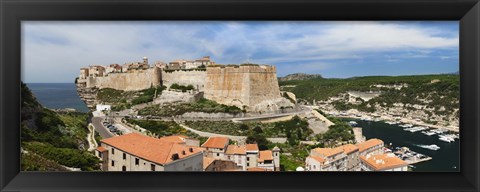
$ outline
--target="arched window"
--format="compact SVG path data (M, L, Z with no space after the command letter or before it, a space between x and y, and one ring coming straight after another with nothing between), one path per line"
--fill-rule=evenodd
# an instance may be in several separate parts
M122 171L126 171L126 166L122 166Z

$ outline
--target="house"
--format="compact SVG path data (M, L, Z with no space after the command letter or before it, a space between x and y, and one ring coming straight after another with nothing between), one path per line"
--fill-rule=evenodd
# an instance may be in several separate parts
M370 139L364 142L357 144L357 146L359 150L359 156L365 156L369 154L373 154L374 155L379 154L383 154L383 151L384 143L382 140L374 138L375 139Z
M183 143L173 142L163 139L159 139L135 133L131 133L101 140L100 146L96 150L96 154L102 161L101 166L103 171L203 171L203 152L201 148L187 145Z
M361 162L361 166L360 166L362 171L407 171L408 169L408 163L395 156L393 153L388 153L386 154L368 155L364 156L360 156Z
M210 137L202 146L205 150L204 161L208 162L210 158L220 160L233 162L238 169L245 171L252 168L259 168L263 170L276 171L280 171L280 149L277 147L273 148L273 150L259 150L258 145L256 144L234 145L228 145L229 141L227 137Z
M205 150L205 157L210 157L218 159L224 159L226 150L229 143L229 139L226 137L209 137L206 142L201 145Z
M344 152L342 148L338 147L336 148L316 148L311 150L310 155L306 159L306 171L347 171L346 161L347 163L347 156Z

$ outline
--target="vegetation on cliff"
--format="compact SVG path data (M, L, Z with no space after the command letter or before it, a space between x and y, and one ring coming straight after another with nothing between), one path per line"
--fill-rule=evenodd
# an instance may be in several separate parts
M322 77L321 75L317 74L313 74L297 73L293 73L295 74L290 74L284 77L279 77L278 80L281 81L285 81L302 80L317 79L321 79Z
M166 87L162 87L154 87L138 91L127 91L117 90L109 88L100 89L97 94L97 100L101 103L109 104L112 105L112 111L118 111L129 108L133 105L136 105L144 103L152 102L154 98L159 96Z
M21 92L22 103L21 108L21 149L27 151L22 154L21 165L21 169L30 171L47 170L56 170L61 171L65 169L59 167L65 166L77 168L84 170L99 170L99 160L93 154L86 151L87 146L86 136L88 131L86 123L88 114L75 112L71 113L57 113L41 106L24 83L22 83ZM40 161L33 161L32 158L38 158Z
M170 89L182 90L180 91L184 92L195 89L193 85L183 86L185 85L180 85L176 83L173 83L170 87Z
M435 109L434 114L450 114L459 108L460 86L459 82L460 80L459 75L449 74L443 75L425 75L403 76L380 76L358 77L343 79L321 79L297 80L280 82L283 90L292 92L296 95L298 99L310 102L315 99L317 101L326 100L348 91L360 91L365 92L369 91L380 92L381 95L368 101L359 100L359 104L350 104L340 101L332 103L339 110L356 109L360 111L373 112L376 110L375 106L378 105L384 107L391 107L396 103L415 105L424 105ZM401 85L406 85L399 88L384 87L384 85L388 86Z
M133 125L137 125L149 131L159 137L161 137L173 135L183 135L200 140L201 143L206 141L209 138L199 136L198 134L192 132L187 130L176 123L177 122L171 121L167 121L147 120L129 119L125 119L128 123Z
M296 116L290 120L271 123L249 122L237 123L230 121L185 121L186 125L195 129L206 132L222 134L228 135L243 136L249 136L256 137L260 134L268 138L273 137L283 137L287 138L288 143L292 145L297 145L300 141L305 140L313 133L311 129L308 128L308 122L304 119Z
M242 112L242 110L235 106L229 106L217 103L217 102L203 98L195 102L189 103L174 104L164 105L155 105L149 106L139 110L138 114L141 115L148 116L165 117L169 117L183 114L187 112L194 112L217 113L224 113L237 114Z

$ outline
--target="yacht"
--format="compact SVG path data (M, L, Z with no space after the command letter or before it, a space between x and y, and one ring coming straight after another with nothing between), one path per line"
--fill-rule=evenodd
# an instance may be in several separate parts
M347 122L352 126L354 126L358 125L358 123L354 121L349 121L351 122Z
M432 150L436 150L440 149L440 147L434 144L430 145L418 145L419 147L428 149Z
M430 131L422 131L421 133L425 134L426 135L431 136L437 134L436 132Z
M447 142L451 143L449 142L453 142L456 140L450 135L439 135L439 140Z

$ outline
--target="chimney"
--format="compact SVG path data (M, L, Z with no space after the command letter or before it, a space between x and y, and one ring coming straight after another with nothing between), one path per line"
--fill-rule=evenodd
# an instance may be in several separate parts
M172 160L176 160L180 158L179 157L178 153L176 153L172 155Z

